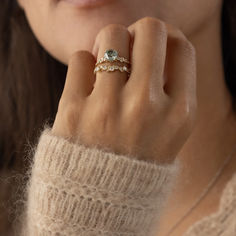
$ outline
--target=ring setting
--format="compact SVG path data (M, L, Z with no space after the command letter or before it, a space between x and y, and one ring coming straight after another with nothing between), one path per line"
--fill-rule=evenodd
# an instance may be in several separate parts
M118 56L118 52L115 50L109 49L111 50L107 50L104 55L104 58L108 60L108 61L112 61L116 60Z
M98 60L96 64L95 65L94 73L98 72L99 71L105 71L112 72L116 70L118 70L121 72L128 72L126 73L130 74L130 69L125 65L121 66L115 65L100 65L103 64L105 62L111 63L114 62L118 62L125 63L130 65L131 64L129 60L123 57L120 57L117 51L113 49L108 49L104 54L104 56Z

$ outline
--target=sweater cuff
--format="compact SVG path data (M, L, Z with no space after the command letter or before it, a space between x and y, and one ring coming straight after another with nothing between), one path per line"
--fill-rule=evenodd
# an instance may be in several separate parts
M29 235L115 235L133 235L148 235L151 229L152 224L158 223L159 214L166 197L171 188L172 183L177 173L178 167L177 161L172 164L161 165L131 158L124 155L120 155L94 147L87 147L81 144L73 143L66 139L56 136L51 133L50 129L45 129L41 136L35 153L31 179L29 185L28 193L27 220Z

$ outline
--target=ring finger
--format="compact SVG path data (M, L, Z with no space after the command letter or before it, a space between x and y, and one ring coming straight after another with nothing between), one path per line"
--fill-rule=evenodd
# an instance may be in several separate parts
M130 34L127 28L124 26L116 24L111 24L102 29L98 34L95 43L94 47L95 55L97 55L97 60L103 57L105 52L109 49L113 49L117 51L119 57L123 57L130 60ZM126 71L122 72L119 70L112 71L98 71L96 74L96 81L94 87L94 92L111 93L117 92L117 89L120 89L126 82L128 78L128 74ZM129 67L127 63L117 61L115 62L106 62L101 64L109 66L114 65L121 66L121 67L125 66Z

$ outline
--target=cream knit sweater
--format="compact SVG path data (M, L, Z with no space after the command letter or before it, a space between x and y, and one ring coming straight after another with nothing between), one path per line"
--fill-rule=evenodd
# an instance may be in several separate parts
M167 165L160 165L156 163L143 161L123 155L119 155L106 150L93 147L86 147L78 143L72 143L64 138L55 136L50 133L50 129L46 128L42 133L35 154L29 184L27 189L28 193L27 206L21 235L30 236L133 236L157 236L153 229L158 223L161 211L165 204L165 200L170 192L177 174L179 166L177 162ZM228 184L223 195L219 212L200 221L189 229L185 236L214 236L218 235L227 236L236 236L236 175Z

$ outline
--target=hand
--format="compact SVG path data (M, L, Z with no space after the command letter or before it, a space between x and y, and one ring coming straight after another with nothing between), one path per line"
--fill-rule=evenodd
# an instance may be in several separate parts
M158 19L146 17L127 27L115 23L102 28L96 38L93 53L85 51L78 51L70 58L65 87L59 105L57 115L52 130L54 134L70 138L87 146L95 146L108 149L118 154L125 154L139 159L154 160L160 163L165 163L173 161L192 131L195 121L197 104L196 97L196 61L195 50L193 46L180 30ZM94 56L101 58L106 50L111 48L117 50L120 55L131 60L132 70L129 79L126 72L98 72L96 77L93 73L96 61Z

